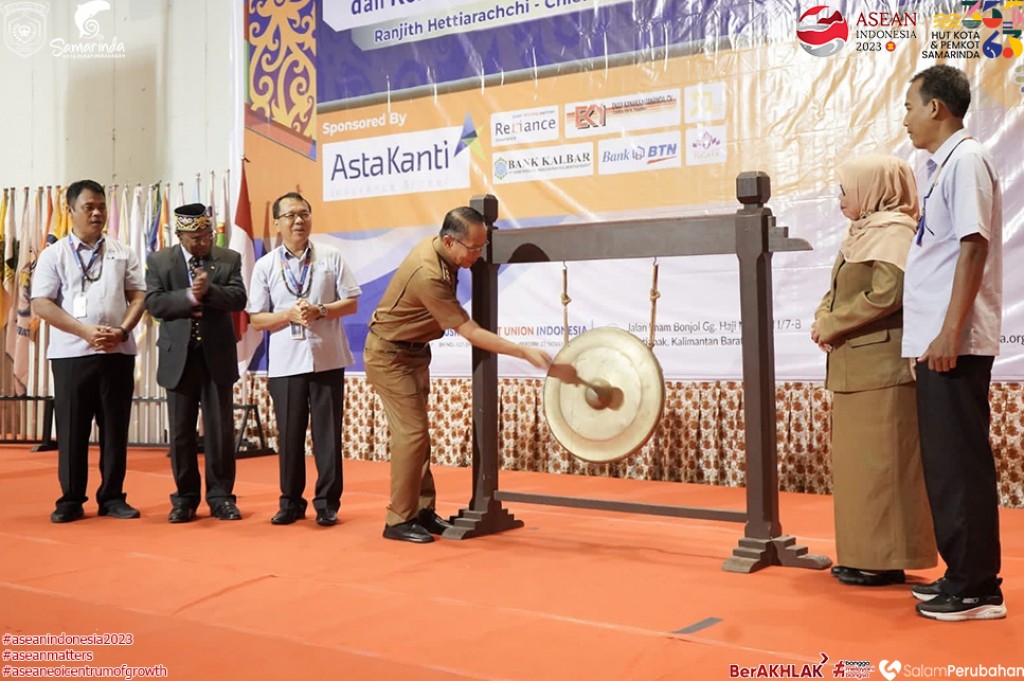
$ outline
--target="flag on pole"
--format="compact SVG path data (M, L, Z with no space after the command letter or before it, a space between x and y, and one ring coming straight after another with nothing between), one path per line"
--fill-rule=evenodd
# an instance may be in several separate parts
M59 184L56 188L55 209L55 217L51 229L46 238L48 244L52 244L67 235L69 217L67 207L65 191Z
M223 203L220 211L218 211L216 227L216 245L220 247L226 247L228 243L227 225L230 219L230 215L228 206L229 196L229 175L227 172L222 180L222 191ZM211 201L214 196L211 195Z
M112 184L107 192L108 204L108 219L106 227L106 231L108 235L115 239L119 239L120 225L120 216L117 198L117 184Z
M160 221L161 199L160 184L156 183L149 188L146 213L147 221L147 253L151 253L159 249L160 245Z
M3 188L2 200L0 200L0 259L4 259L0 263L0 313L5 312L8 308L9 301L6 283L6 260L4 256L6 252L6 238L13 238L13 234L8 237L6 227L6 215L9 203L8 196L8 188ZM0 321L5 317L0 316Z
M231 231L228 247L241 255L242 278L248 293L256 258L253 233L251 209L245 166L247 161L243 158L238 200L234 217L234 227ZM244 310L233 314L235 325L239 371L243 376L247 372L249 364L262 339L262 334L249 326L248 314Z
M54 217L54 208L52 186L46 186L46 216L45 221L40 224L40 237L39 250L41 251L48 243L48 236L51 231Z
M16 188L9 189L6 208L4 229L5 235L1 266L2 274L3 294L0 300L3 306L0 310L0 323L7 320L9 311L14 299L14 277L17 265L15 248L17 239L16 226Z
M170 244L170 233L169 235L170 226L168 210L169 196L169 192L165 191L161 195L159 218L159 236L157 245L159 250ZM158 183L157 188L159 194L160 192L160 186Z
M214 227L215 245L223 248L227 242L225 227L226 214L222 212L217 205L216 196L216 190L215 171L210 171L209 204L212 221Z
M22 395L26 393L29 377L29 361L30 343L34 341L39 322L32 314L31 305L31 279L36 262L39 238L39 225L41 221L42 189L38 189L32 212L28 210L28 188L26 188L26 204L22 220L14 305L11 309L6 338L6 350L13 360L13 375L15 379L15 394Z

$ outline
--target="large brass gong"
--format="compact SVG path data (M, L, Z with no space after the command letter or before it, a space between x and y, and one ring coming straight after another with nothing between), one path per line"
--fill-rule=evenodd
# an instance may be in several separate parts
M544 410L551 432L559 443L578 458L594 463L609 463L623 458L637 451L648 441L661 418L665 399L664 380L660 365L647 345L633 334L615 327L599 327L579 335L562 348L548 372L544 389Z

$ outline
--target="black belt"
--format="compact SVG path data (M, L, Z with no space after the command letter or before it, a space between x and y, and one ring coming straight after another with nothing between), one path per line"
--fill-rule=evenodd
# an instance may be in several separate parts
M389 340L382 337L371 331L371 332L381 340L397 347L401 349L413 352L418 352L429 346L429 341L425 342L419 342L395 340Z

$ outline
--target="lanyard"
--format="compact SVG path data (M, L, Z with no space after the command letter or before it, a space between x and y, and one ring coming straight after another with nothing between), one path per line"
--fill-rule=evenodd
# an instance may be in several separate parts
M312 246L308 245L306 250L300 278L296 280L286 262L286 249L282 245L279 253L282 275L287 290L297 298L304 298L309 293L312 282L312 277L309 277L309 281L307 286L307 276L309 272L312 255Z
M101 258L99 270L94 277L90 274L98 258L102 255L105 250L105 237L101 237L92 252L92 255L87 266L82 260L77 248L74 246L74 240L69 237L68 240L69 247L74 256L82 274L82 281L81 288L84 293L87 283L91 283L97 281L102 275L103 263Z
M953 148L938 167L934 175L930 188L923 198L921 208L921 215L919 219L915 243L917 246L921 246L926 226L926 208L927 202L935 188L942 170L957 148L964 142L972 138L969 134L959 141ZM929 229L928 233L933 233Z

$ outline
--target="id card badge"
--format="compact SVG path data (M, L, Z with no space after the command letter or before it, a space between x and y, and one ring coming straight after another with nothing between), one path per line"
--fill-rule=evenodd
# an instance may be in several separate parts
M87 315L87 296L85 292L75 294L72 307L72 316L78 319L84 319Z
M302 324L294 323L290 323L291 335L292 340L304 340L306 337L305 328Z

